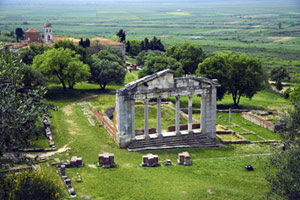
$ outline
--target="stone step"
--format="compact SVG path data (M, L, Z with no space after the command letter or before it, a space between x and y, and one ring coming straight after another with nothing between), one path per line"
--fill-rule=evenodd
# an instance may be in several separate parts
M146 140L145 139L133 141L128 147L127 149L130 151L136 151L145 150L158 149L177 148L198 147L215 147L217 146L214 141L210 140L206 135L202 134L197 134L193 135L187 135L175 136L160 138L153 138Z

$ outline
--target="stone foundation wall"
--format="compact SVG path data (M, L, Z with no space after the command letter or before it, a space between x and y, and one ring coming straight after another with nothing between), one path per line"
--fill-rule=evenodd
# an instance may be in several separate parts
M116 127L115 127L113 122L109 119L110 118L106 116L99 112L98 112L96 108L93 108L92 111L94 115L98 121L98 122L102 124L103 126L114 139L116 142L117 138L117 131Z
M274 132L274 124L272 122L268 121L267 120L256 115L248 112L242 112L242 117L243 117L248 120L260 126L268 129Z

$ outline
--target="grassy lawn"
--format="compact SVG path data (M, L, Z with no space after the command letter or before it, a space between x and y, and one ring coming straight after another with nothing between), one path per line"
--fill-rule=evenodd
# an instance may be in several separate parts
M74 91L63 92L59 86L52 87L49 93L61 91L58 96L50 98L48 102L53 103L59 108L54 112L50 122L56 144L58 149L67 145L68 151L53 156L50 158L59 158L63 161L68 160L73 156L83 156L84 168L67 168L67 174L72 180L72 184L79 196L87 195L92 199L263 199L268 191L268 185L264 178L263 163L268 154L278 150L271 145L265 144L233 145L217 148L199 148L158 150L138 152L129 152L118 147L103 127L91 126L81 110L79 100L84 97L95 94L102 94L92 98L84 99L88 103L97 106L98 110L104 111L115 103L115 96L111 94L105 94L99 90L98 85L83 83L77 85ZM110 152L115 154L115 160L117 167L113 169L94 168L97 162L98 153ZM139 166L143 155L149 153L158 154L161 166L156 168L143 168ZM177 154L186 150L191 154L192 166L186 167L176 165ZM175 124L175 114L172 110L163 108L162 117L162 124L163 130L169 125ZM143 128L144 105L136 105L136 119L137 128ZM149 106L149 116L150 120L149 127L156 127L156 106ZM238 114L233 114L233 122L252 130L252 124L248 126ZM48 167L44 163L41 167L57 176L55 173L56 167ZM254 166L255 171L251 172L246 171L243 166L250 164ZM174 165L167 167L163 165L165 159L171 159ZM77 172L81 175L83 182L76 182ZM109 91L120 86L107 86ZM127 74L126 80L131 79L131 74ZM228 114L219 113L225 118ZM186 123L185 119L180 123ZM261 135L269 135L267 132Z
M245 119L241 116L241 113L232 113L232 122L239 125L244 128L250 131L250 132L254 132L258 135L262 137L267 140L280 140L280 135L269 130L259 126ZM233 130L238 133L248 132L240 128L232 126L229 122L229 117L228 113L217 113L217 119L216 120L217 124L220 124L225 126ZM244 135L242 136L252 141L258 141L262 140L262 139L256 136L248 135ZM224 119L220 119L218 116L222 116L223 118ZM255 140L258 138L259 138L259 140Z

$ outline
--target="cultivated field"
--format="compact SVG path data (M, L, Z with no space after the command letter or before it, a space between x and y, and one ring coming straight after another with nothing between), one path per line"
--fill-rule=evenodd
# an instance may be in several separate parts
M8 31L14 31L16 27L21 27L25 30L32 27L42 31L44 23L48 21L52 23L55 36L93 37L100 36L110 38L121 28L126 31L127 39L142 39L146 37L151 38L155 36L160 37L166 46L186 42L184 41L200 44L209 55L219 52L245 53L260 58L266 70L278 66L286 66L290 72L300 72L300 6L298 1L270 1L239 2L231 1L225 3L218 1L214 3L199 1L171 1L155 1L150 3L146 1L108 1L77 3L53 1L36 4L22 2L17 4L3 2L0 6L0 29L2 34ZM296 77L295 73L291 73L293 81ZM1 40L8 40L3 35Z

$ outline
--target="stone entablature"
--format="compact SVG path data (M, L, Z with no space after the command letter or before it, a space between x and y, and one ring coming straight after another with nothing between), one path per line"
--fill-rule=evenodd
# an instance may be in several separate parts
M214 139L216 138L216 130L215 126L216 122L216 88L220 86L216 79L211 80L206 78L198 77L174 78L174 71L167 69L145 77L134 82L128 84L122 89L116 91L116 120L114 121L117 132L117 141L120 147L126 148L135 138L135 100L144 100L144 139L149 139L148 114L148 108L150 98L157 98L157 137L163 137L161 126L161 99L165 97L169 97L173 96L176 97L176 122L175 129L176 135L181 135L180 130L180 96L189 96L188 105L188 111L189 115L188 124L188 132L192 134L193 133L192 104L192 99L194 95L201 95L201 133L206 134L209 138Z

